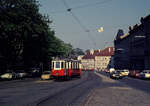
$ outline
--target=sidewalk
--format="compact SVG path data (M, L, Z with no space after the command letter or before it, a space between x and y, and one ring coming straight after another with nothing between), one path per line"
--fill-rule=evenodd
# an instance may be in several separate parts
M102 78L101 87L94 90L93 91L90 95L84 106L149 106L150 104L150 100L149 102L150 95L149 95L144 92L130 87L116 80L110 79L110 78L105 76L98 73L94 73L97 75Z

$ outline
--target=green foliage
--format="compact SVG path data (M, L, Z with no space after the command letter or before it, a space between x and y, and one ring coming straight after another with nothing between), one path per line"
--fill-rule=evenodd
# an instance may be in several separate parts
M6 59L7 63L7 65L14 64L24 64L28 66L33 66L33 64L39 64L40 62L44 62L47 54L48 44L49 43L47 40L48 36L53 36L54 33L49 33L47 32L52 32L49 28L49 23L51 23L48 18L49 17L43 16L39 13L39 6L38 2L35 1L37 0L1 0L0 5L0 54Z
M35 0L0 0L0 59L2 59L6 61L1 61L0 64L2 64L2 63L6 65L6 67L10 65L24 65L28 67L40 66L41 63L44 63L47 67L51 59L51 57L67 57L71 55L75 55L75 52L80 52L80 50L78 49L73 49L72 45L64 43L64 42L55 36L55 32L48 26L53 22L51 21L50 21L48 16L43 16L43 15L39 13L39 5L37 1Z

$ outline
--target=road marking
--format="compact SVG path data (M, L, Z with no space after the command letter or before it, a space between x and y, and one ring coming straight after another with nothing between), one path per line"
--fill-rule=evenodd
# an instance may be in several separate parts
M105 76L96 72L94 72L95 74L102 78L102 81L105 82L113 83L118 82Z
M51 80L39 80L35 81L35 83L50 83L54 81Z
M110 88L122 90L132 90L132 88L126 87L110 87Z
M94 95L94 90L92 90L91 93L89 93L87 97L89 99L85 102L84 106L89 106L89 104L92 99Z

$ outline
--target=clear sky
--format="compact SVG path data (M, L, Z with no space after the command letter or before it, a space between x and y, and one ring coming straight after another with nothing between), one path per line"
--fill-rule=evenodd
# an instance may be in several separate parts
M75 48L80 48L84 50L89 49L103 49L107 46L113 46L113 40L117 33L118 29L123 29L126 34L130 25L134 25L140 23L140 18L146 16L150 14L150 0L65 0L69 7L73 9L71 11L80 22L80 25L77 21L71 14L72 13L68 12L66 7L64 4L63 0L38 0L41 5L40 8L40 12L43 14L48 14L50 19L54 22L53 23L50 27L51 27L55 30L56 34L56 36L62 40L67 43L71 43ZM97 31L99 27L103 27L104 31L103 32L99 32ZM87 32L80 26L84 26L90 32Z

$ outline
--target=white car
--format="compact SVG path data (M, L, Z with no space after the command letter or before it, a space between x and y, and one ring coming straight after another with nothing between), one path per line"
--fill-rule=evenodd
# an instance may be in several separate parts
M110 74L110 78L115 79L122 79L123 77L120 72L121 71L115 71L111 73Z
M129 74L129 70L127 69L123 69L125 70L121 70L121 74L124 76L128 76Z
M11 73L7 72L9 73L5 73L0 76L1 79L9 79L7 80L15 79L16 78L16 74L15 73Z
M41 75L41 80L45 80L52 79L51 74L51 72L50 71L46 71L42 73L44 74Z
M140 72L139 77L140 78L146 79L150 79L150 70L142 70L144 71Z
M109 73L115 72L115 69L114 68L110 68L109 71Z

